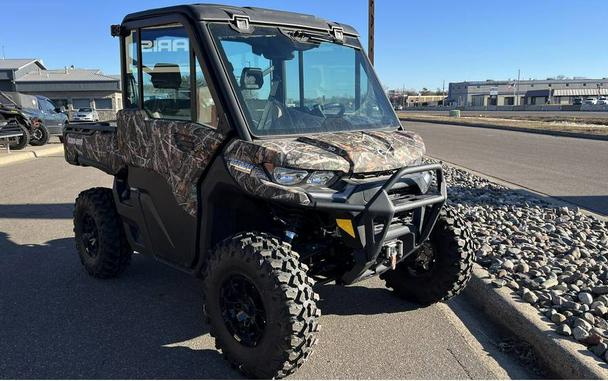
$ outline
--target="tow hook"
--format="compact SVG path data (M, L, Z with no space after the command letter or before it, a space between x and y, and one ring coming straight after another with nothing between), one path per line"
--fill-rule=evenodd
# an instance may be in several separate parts
M390 262L391 269L395 271L398 260L403 256L403 242L400 240L394 240L384 244L382 250L386 259Z

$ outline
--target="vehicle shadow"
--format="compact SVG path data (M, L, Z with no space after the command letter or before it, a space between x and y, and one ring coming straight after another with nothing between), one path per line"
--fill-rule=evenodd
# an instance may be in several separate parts
M316 286L315 291L319 294L320 300L318 303L323 315L371 315L412 311L424 307L401 299L394 295L391 290L385 288L369 287L365 281L366 285L362 285L342 286L330 284Z
M0 219L71 219L73 216L74 203L51 203L47 204L0 204Z
M140 255L134 256L132 265L121 278L109 280L98 280L88 276L81 267L71 238L56 239L41 245L20 245L12 242L6 233L0 232L0 375L4 378L37 378L134 379L202 379L241 378L240 374L229 367L214 347L207 326L202 322L200 281Z

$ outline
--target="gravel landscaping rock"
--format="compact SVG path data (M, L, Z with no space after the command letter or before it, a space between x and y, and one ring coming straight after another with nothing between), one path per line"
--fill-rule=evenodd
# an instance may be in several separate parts
M570 336L572 333L571 328L566 324L561 324L556 330L557 333L564 336Z
M557 333L566 336L572 336L581 343L593 348L598 357L605 359L604 341L608 339L608 324L604 318L608 313L608 222L581 212L578 208L558 207L540 197L513 190L462 170L444 165L444 173L448 186L448 202L445 208L458 225L470 232L462 246L476 254L477 262L487 270L497 281L493 283L495 287L509 287L554 323Z

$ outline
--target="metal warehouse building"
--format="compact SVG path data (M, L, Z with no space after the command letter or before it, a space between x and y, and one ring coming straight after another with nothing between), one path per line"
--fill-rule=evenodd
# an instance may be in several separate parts
M57 106L64 106L70 111L85 107L91 107L97 109L101 120L115 119L115 113L122 107L120 87L120 77L104 75L100 70L92 69L80 69L71 67L55 70L49 70L39 59L0 59L0 91L15 91L28 94L45 96L54 101Z
M520 106L553 104L558 105L572 105L575 98L580 98L608 96L608 78L601 79L565 79L493 81L495 80L450 83L447 102L452 106L473 107L502 106Z

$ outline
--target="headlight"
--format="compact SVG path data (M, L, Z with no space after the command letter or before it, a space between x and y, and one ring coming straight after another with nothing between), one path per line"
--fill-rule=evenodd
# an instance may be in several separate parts
M295 169L280 167L276 167L272 170L266 165L267 170L271 173L273 178L276 183L287 186L300 184L304 182L311 185L324 186L330 183L335 178L336 174L330 171L315 171L311 173L307 170Z
M307 180L306 183L314 185L326 185L333 179L335 175L333 172L329 171L314 171Z
M284 185L293 185L297 184L301 182L305 179L308 174L307 170L300 170L280 167L276 167L272 172L273 177L275 181L279 184Z

